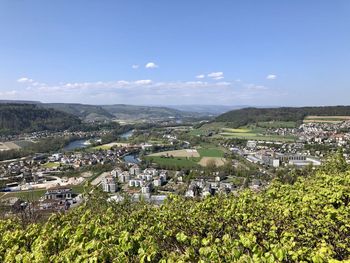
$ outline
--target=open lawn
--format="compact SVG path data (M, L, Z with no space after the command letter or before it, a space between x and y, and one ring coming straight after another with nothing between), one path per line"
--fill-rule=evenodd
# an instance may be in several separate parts
M37 189L35 190L22 191L14 192L8 192L3 195L0 199L3 200L7 199L8 198L15 197L20 198L24 200L31 200L35 201L39 200L39 198L43 196L46 191L45 189Z
M220 157L218 158L224 157L224 152L222 150L215 148L206 148L202 147L197 149L197 150L201 158L202 157Z

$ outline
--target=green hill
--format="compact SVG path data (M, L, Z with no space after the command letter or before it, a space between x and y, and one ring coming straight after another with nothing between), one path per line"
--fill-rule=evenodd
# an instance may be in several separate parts
M80 124L80 120L76 117L70 114L63 112L51 109L45 109L33 104L0 104L0 134L11 134L23 132L29 132L47 130L52 131L56 131L68 129L72 126Z
M22 221L9 219L0 221L0 262L7 262L318 262L350 262L350 174L344 159L337 157L332 160L318 172L307 177L301 177L293 184L284 184L275 180L266 191L255 193L247 190L237 195L219 195L201 200L186 199L178 196L171 196L164 205L158 207L142 203L111 203L106 201L102 193L86 191L87 202L69 212L55 214L43 223L30 223L24 226Z
M218 116L215 120L217 122L230 122L232 127L238 127L253 123L271 121L302 121L305 117L309 115L326 116L350 116L350 106L326 106L324 107L292 107L270 108L247 108L236 110L230 111Z
M51 108L71 114L79 117L80 118L85 121L99 121L108 120L114 117L111 113L107 111L100 106L93 105L89 105L74 103L43 103L39 105L46 108Z
M166 118L173 117L177 118L181 118L185 116L194 115L192 112L192 114L178 110L165 107L145 106L130 105L120 104L116 104L114 105L102 105L102 108L112 114L119 119L143 119Z

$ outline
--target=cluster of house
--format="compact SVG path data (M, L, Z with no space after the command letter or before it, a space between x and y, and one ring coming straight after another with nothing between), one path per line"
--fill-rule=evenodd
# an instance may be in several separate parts
M142 171L140 167L136 165L131 166L128 171L124 171L119 168L113 170L110 175L103 178L102 183L102 187L105 192L115 192L118 190L117 186L118 182L127 186L131 190L139 189L142 194L146 195L150 195L154 187L159 187L167 183L167 179L168 173L166 170L159 170L152 168L147 168Z
M350 132L346 132L350 130L350 121L344 121L342 122L326 122L328 123L317 122L303 123L297 128L282 128L268 129L267 133L271 134L275 134L283 136L289 135L297 137L299 141L306 143L310 143L321 144L342 146L347 145L350 140Z
M201 197L212 196L219 193L227 194L232 193L236 193L242 185L239 186L227 180L227 177L218 174L212 178L207 178L205 177L201 178L197 178L191 181L185 194L186 197ZM262 181L258 179L253 179L249 186L253 190L259 190L263 185Z
M59 163L66 166L72 166L73 168L77 168L89 165L112 163L116 162L120 157L128 153L130 149L126 147L122 147L122 148L90 152L85 152L63 153L65 154L60 153L56 153L48 157L48 162Z

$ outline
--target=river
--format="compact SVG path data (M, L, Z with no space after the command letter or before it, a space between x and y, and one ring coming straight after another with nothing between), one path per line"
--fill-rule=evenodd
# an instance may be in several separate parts
M80 140L75 140L71 142L63 148L63 151L70 151L74 150L88 147L90 145L89 140L83 139L78 139Z
M73 150L85 148L91 145L87 139L79 139L71 142L63 148L63 151L73 151ZM120 135L120 137L124 139L128 139L133 135L134 131L135 130L130 130Z
M140 164L140 161L137 154L130 154L125 156L123 157L125 158L123 158L126 163L136 164Z
M135 130L130 130L120 135L120 137L124 139L128 139L133 135L134 131Z

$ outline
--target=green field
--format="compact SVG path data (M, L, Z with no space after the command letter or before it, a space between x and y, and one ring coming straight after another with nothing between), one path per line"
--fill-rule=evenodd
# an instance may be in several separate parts
M243 128L223 128L220 130L224 132L235 133L251 133L252 131L251 129L244 127L245 128L241 127Z
M50 168L59 167L60 165L60 163L54 162L50 162L40 165L44 168Z
M188 168L193 168L198 166L198 164L197 162L201 159L199 158L190 158L182 157L168 158L157 156L148 156L144 159L154 162L152 163L156 163L161 166L175 167Z
M1 195L1 199L6 199L11 197L15 197L20 198L24 200L31 200L35 201L39 200L39 198L43 196L46 191L45 189L38 189L36 190L23 191L15 192L8 192L2 196Z
M88 149L95 150L110 150L112 147L109 145L98 145L100 146L95 146Z
M149 156L145 157L145 160L151 161L154 163L156 163L161 166L165 166L177 168L191 168L198 167L200 162L203 157L223 158L224 156L224 151L220 149L214 145L210 144L204 144L197 148L196 149L198 153L199 153L200 157L181 157L167 158L160 156Z
M222 150L215 148L198 148L197 150L201 157L224 157L224 152Z
M297 123L294 121L271 121L267 122L258 122L257 126L265 128L295 128L297 127Z
M336 123L344 121L346 121L350 120L350 116L306 116L304 120L305 123L312 122L316 122L314 123L320 122L325 123L329 122L332 123Z
M271 135L261 135L253 133L243 133L245 134L239 133L221 133L220 135L225 138L230 138L235 139L233 138L242 139L252 140L265 141L274 141L291 142L295 141L295 137L291 136L287 136Z
M197 129L192 130L190 133L192 135L206 135L210 132L214 132L218 133L213 136L215 138L232 138L252 140L271 141L276 141L291 142L296 140L293 136L264 135L264 134L268 128L292 128L297 126L296 122L290 121L276 121L272 122L261 122L256 125L254 124L249 125L238 128L229 128L229 123L219 122L208 123L204 125Z
M21 191L15 192L11 192L1 193L0 200L5 199L12 197L16 197L25 200L31 200L36 201L40 199L40 197L44 196L46 189L34 189L36 190ZM83 192L84 186L82 185L77 185L75 186L69 186L69 188L71 188L73 192L78 194Z

